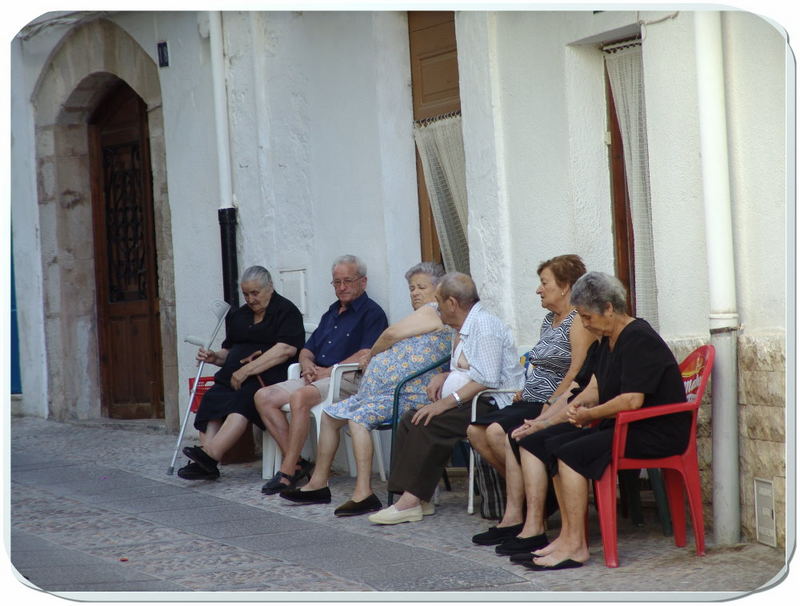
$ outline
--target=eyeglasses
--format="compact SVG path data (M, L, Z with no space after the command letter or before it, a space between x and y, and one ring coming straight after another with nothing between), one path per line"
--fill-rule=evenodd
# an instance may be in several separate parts
M333 280L329 283L336 288L341 288L339 287L345 286L349 287L354 283L363 278L363 275L356 278L339 279Z

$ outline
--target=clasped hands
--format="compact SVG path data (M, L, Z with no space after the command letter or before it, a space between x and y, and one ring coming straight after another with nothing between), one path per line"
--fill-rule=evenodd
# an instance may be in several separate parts
M301 362L301 375L304 380L306 385L310 384L316 381L331 376L332 367L325 367L316 365L313 361L305 360Z
M579 428L582 428L589 425L594 420L588 408L580 404L570 403L566 409L567 421Z

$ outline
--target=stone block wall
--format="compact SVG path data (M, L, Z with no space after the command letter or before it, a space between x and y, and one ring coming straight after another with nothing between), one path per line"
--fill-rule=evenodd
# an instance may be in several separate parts
M754 505L754 477L773 482L775 506L776 536L779 547L785 547L786 487L786 399L785 394L786 368L785 335L740 336L738 346L739 380L740 458L741 480L740 487L742 515L742 539L756 540L756 515Z

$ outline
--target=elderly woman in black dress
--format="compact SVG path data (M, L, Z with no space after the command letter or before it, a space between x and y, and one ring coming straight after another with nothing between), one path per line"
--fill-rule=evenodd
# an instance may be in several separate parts
M599 479L610 462L615 415L622 411L685 401L686 397L678 363L664 341L646 321L626 314L625 289L616 278L599 272L589 272L574 284L571 299L585 327L601 338L594 361L594 373L587 386L570 403L567 411L568 423L553 426L520 438L518 442L525 484L535 492L538 486L543 498L548 474L552 475L561 512L562 524L560 534L553 542L529 554L511 556L520 563L537 571L579 567L589 559L585 530L589 479ZM673 455L684 451L687 445L691 420L689 412L633 422L629 430L625 455L630 457L655 458ZM537 529L544 536L544 527Z
M203 397L195 417L194 426L200 433L201 446L185 447L182 452L192 461L177 472L179 477L190 480L219 478L218 462L246 430L249 421L264 429L263 422L255 408L253 397L256 391L262 387L286 380L288 365L297 360L297 354L303 346L305 337L302 315L292 302L275 292L269 271L260 266L252 266L245 270L239 283L246 303L228 315L226 338L218 351L200 349L196 359L222 367L214 376L215 382Z

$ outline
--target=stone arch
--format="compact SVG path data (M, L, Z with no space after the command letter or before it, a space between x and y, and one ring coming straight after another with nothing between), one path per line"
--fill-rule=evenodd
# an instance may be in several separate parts
M178 428L177 366L174 279L170 213L166 174L166 154L158 70L153 60L128 33L109 20L99 19L80 26L68 33L51 55L38 80L31 99L34 108L40 232L45 299L45 328L49 382L48 406L50 416L60 419L83 419L100 417L101 409L95 292L95 284L87 121L106 91L123 79L145 102L148 114L161 319L161 333L166 421L169 428Z

